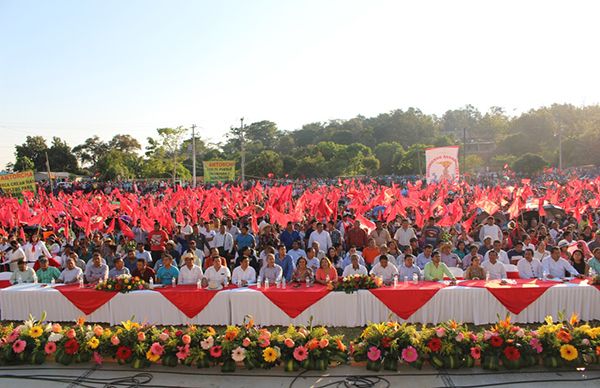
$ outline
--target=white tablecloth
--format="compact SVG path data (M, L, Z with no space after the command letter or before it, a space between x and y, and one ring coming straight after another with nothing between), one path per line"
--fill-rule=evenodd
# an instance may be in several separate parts
M153 324L183 325L188 323L217 325L242 324L246 315L252 315L258 325L272 325L307 324L312 315L314 324L337 326L362 326L370 322L379 322L391 319L403 321L367 290L361 290L355 293L331 292L293 319L286 314L259 291L244 288L219 292L199 314L191 319L181 312L158 292L148 290L119 294L86 318L91 322L106 322L114 325L133 317L137 321ZM498 316L504 317L508 311L487 289L455 286L442 289L407 320L411 322L437 323L451 319L461 322L484 324L496 322ZM25 320L31 315L39 318L45 310L49 321L73 321L83 314L57 290L29 284L15 286L0 290L0 312L2 320ZM560 311L568 315L575 311L584 320L600 319L600 291L589 285L558 284L547 291L518 315L511 314L513 322L526 323L542 322L547 315L557 316Z

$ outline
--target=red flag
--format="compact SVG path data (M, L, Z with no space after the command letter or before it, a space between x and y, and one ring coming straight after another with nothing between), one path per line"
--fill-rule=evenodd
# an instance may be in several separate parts
M127 224L120 219L119 220L119 226L124 236L125 236L131 239L134 239L134 234Z
M115 227L115 218L113 217L109 225L105 231L106 234L109 234L113 232Z
M463 229L467 232L468 234L472 227L472 225L473 223L476 218L477 214L477 212L474 212L472 216L462 224Z
M357 220L365 227L367 228L369 235L376 227L376 225L371 221L367 219L363 216L361 214L357 214L355 218Z
M520 209L519 205L519 201L520 197L516 196L513 202L509 208L508 211L510 218L511 219L515 219L518 217L519 213L519 209Z
M542 217L546 216L546 213L544 207L544 198L540 198L538 201L538 212L540 217Z

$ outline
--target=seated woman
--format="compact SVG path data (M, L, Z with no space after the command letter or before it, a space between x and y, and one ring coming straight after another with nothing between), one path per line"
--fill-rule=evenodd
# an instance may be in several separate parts
M292 275L292 282L305 283L308 277L309 282L313 281L314 276L311 268L308 267L308 263L306 257L299 257L296 264L296 268Z
M471 260L471 265L465 270L464 275L464 279L469 280L484 280L486 277L486 273L484 268L480 266L480 256L474 256Z
M326 285L329 283L337 283L337 272L327 257L325 257L320 260L320 267L317 271L315 277L315 282L321 284Z

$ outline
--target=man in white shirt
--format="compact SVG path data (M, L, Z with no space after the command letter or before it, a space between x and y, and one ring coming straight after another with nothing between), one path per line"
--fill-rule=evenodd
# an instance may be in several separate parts
M316 256L315 249L311 247L306 250L307 267L311 268L314 274L316 271L320 266L320 264L319 260Z
M71 257L66 260L66 267L61 273L57 281L58 282L67 284L76 283L83 279L83 273L82 269L76 266L75 265L75 260Z
M374 258L373 265L377 264L380 260L380 258L384 256L387 257L389 263L394 263L392 264L397 265L396 260L393 256L388 253L388 247L385 245L380 245L379 250L380 254Z
M317 225L317 229L311 233L309 237L308 246L312 247L314 241L318 242L320 248L326 252L331 246L332 248L332 243L331 238L329 232L325 231L322 223L320 221Z
M287 254L291 257L295 269L297 260L301 257L306 257L306 252L302 249L300 247L300 241L297 240L292 242L292 249L287 252Z
M499 226L495 224L494 216L487 216L486 224L482 225L479 234L480 242L487 236L492 236L492 240L502 240L502 232Z
M498 260L498 253L494 250L490 250L486 256L488 256L488 260L481 264L481 265L489 275L489 279L506 279L507 277L506 270L503 263Z
M501 247L501 241L497 240L495 240L493 244L493 248L484 255L484 262L489 260L489 254L491 251L495 251L497 255L497 260L502 263L505 264L510 264L510 261L506 252L506 251L502 250Z
M403 219L400 228L396 232L394 236L394 240L396 240L401 250L403 250L410 245L410 238L416 238L416 234L413 228L409 224L408 219Z
M145 260L147 264L151 264L153 260L151 255L150 252L145 250L144 243L139 242L138 244L137 242L137 249L135 253L135 256L136 260L139 259L143 259Z
M221 256L227 258L225 259L231 260L234 246L234 241L232 235L225 230L225 225L221 224L218 232L214 236L214 241L213 239L214 246L212 247L218 248Z
M213 265L207 268L204 274L202 281L202 286L205 287L211 282L215 282L219 285L223 285L231 276L231 271L226 267L221 265L221 260L214 260Z
M365 266L360 264L359 261L360 257L357 253L350 255L350 259L351 263L344 268L342 276L344 277L354 275L366 275L368 274L367 270Z
M198 266L194 264L194 256L187 254L184 259L185 265L180 268L178 278L178 284L195 284L203 278L203 274L202 269Z
M35 271L30 267L28 267L26 262L24 258L18 260L17 265L18 267L17 271L13 272L9 280L11 284L30 283L37 283L37 276Z
M9 262L9 267L10 271L14 273L18 270L18 264L17 264L20 259L25 259L25 254L23 250L19 245L18 240L10 240L10 249L6 255L7 262Z
M256 282L256 272L254 268L249 265L250 261L249 257L243 256L238 267L234 268L232 275L232 283L241 286L246 286Z
M542 265L543 276L549 279L561 279L565 277L568 271L572 276L580 278L584 277L568 262L568 261L560 257L560 248L554 246L551 251L551 255L543 260Z
M379 263L373 266L370 273L371 274L382 278L384 283L388 285L392 283L394 275L398 275L398 270L394 264L388 262L387 256L381 256Z
M532 249L526 249L524 252L524 256L518 261L517 265L519 273L520 278L524 279L541 278L542 276L542 265L539 259L534 258L534 253Z

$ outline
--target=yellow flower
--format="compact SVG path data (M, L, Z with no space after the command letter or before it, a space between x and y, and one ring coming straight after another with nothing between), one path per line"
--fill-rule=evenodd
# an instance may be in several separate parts
M157 362L160 358L160 355L155 354L148 350L147 354L146 352L146 357L149 361L153 362Z
M215 336L216 334L216 333L215 329L211 326L210 326L206 329L207 331L208 336Z
M43 330L41 326L37 325L32 327L31 328L29 331L29 336L32 338L36 338L40 337L43 333Z
M549 315L545 317L545 322L549 325L551 325L553 322L553 317L550 315Z
M566 344L566 345L561 346L560 350L560 354L562 358L568 361L572 361L576 359L578 356L578 352L576 348L574 346Z
M88 340L87 344L90 349L95 349L99 346L100 342L97 337L93 337L89 340Z
M570 318L570 324L573 326L577 323L579 322L579 318L577 314L575 313L573 313Z
M139 328L139 324L130 320L126 320L128 321L122 321L121 323L124 328L128 331L132 330L134 327L135 329Z
M266 362L272 363L276 361L277 359L277 353L274 348L270 347L268 347L263 350L263 357Z

